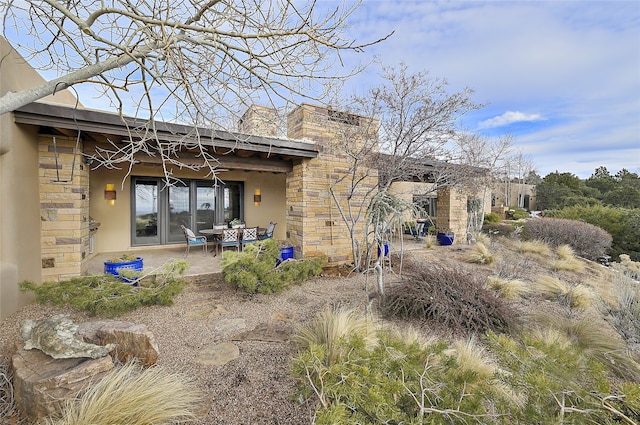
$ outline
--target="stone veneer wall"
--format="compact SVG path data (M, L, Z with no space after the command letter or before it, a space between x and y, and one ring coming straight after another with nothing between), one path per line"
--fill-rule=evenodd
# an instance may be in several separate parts
M468 216L467 209L467 195L453 188L441 188L437 190L436 224L439 232L448 229L455 233L454 243L461 243L466 242L466 236Z
M55 136L56 148L54 148L53 136L39 136L39 170L40 188L42 281L58 281L80 275L87 271L88 264L85 260L89 252L89 168L83 163L80 151L75 156L75 168L72 181L70 182L76 139L62 136Z
M289 114L287 133L290 138L315 141L320 151L318 157L294 165L293 171L287 175L286 197L287 201L287 238L294 247L298 258L325 255L330 264L343 264L352 262L352 246L349 232L330 193L330 186L349 169L350 159L341 147L344 136L340 126L350 125L329 120L328 108L303 104ZM356 193L351 202L356 205L362 203L363 192L377 185L377 173L373 172L363 183L361 195ZM350 190L348 181L335 186L343 210L347 208L346 198ZM361 226L355 230L361 237L365 218L361 217ZM357 143L357 139L350 139L350 143Z

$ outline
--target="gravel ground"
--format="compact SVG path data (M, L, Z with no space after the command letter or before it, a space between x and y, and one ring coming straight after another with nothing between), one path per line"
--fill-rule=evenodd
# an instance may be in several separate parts
M298 324L307 320L326 307L336 305L353 305L363 309L366 297L365 284L371 289L374 282L362 276L344 277L321 277L311 280L284 293L272 295L251 295L237 290L221 280L190 284L176 299L173 307L157 306L141 308L117 319L146 325L154 335L160 352L157 365L171 371L181 373L193 379L209 398L211 407L206 417L198 424L286 424L295 425L312 423L313 406L295 400L295 382L290 373L290 360L295 351L293 342L267 342L251 340L237 340L237 335L266 324L290 334ZM19 338L19 325L25 318L38 319L61 313L68 314L77 323L93 319L84 314L32 303L3 321L0 328L0 342L5 351ZM221 342L233 342L240 349L240 357L222 366L203 366L195 362L198 350ZM223 322L233 326L220 327Z

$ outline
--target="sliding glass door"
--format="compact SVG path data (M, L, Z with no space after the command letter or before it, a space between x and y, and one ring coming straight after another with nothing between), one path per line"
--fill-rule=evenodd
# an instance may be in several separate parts
M160 178L153 178L133 177L132 182L132 245L154 245L184 242L184 236L181 225L191 228L196 233L203 229L210 229L214 224L227 223L234 218L243 219L243 182L228 182L214 186L213 182L201 180L184 180L182 184L166 187Z

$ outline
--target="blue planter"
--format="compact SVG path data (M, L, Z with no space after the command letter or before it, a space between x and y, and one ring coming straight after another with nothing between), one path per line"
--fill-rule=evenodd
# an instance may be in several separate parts
M104 274L111 274L118 277L123 281L128 283L132 281L132 280L122 276L120 276L120 270L131 270L137 272L143 272L143 260L140 256L134 260L123 262L116 262L104 261Z
M437 241L439 245L452 245L454 240L454 233L452 232L438 232L436 238L437 236Z
M280 258L276 259L276 265L277 265L284 261L288 259L294 259L294 248L293 246L290 246L286 247L281 247L280 250Z
M384 255L385 257L389 255L389 246L387 242L386 241L383 245L384 249ZM382 254L382 250L380 246L378 246L377 250L379 258Z

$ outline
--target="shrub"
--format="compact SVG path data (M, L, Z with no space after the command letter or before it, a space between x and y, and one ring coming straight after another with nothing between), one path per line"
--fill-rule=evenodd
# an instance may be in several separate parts
M509 224L497 223L488 223L483 226L482 231L487 234L491 235L500 236L511 236L515 232L516 228L515 226Z
M611 287L614 303L607 304L607 311L611 317L611 324L627 342L632 350L636 351L636 355L640 356L640 285L627 276L617 273L614 277L613 284Z
M123 424L134 425L161 424L177 423L196 419L203 406L202 395L190 381L181 375L169 373L158 367L143 369L134 363L128 363L110 372L96 384L92 386L76 400L69 402L65 407L61 419L49 421L50 425L84 425L88 424L107 425L119 425Z
M548 329L524 333L518 339L502 334L488 333L485 347L472 339L450 343L443 340L418 338L411 331L408 336L392 327L378 332L378 344L367 347L359 333L344 335L336 341L342 352L348 354L329 366L323 362L324 347L313 344L295 355L292 363L294 376L301 382L300 397L312 397L317 401L314 422L319 425L332 424L469 424L553 424L558 423L615 425L622 422L630 424L640 405L640 386L636 383L620 384L613 393L605 369L585 347L589 338L568 337L566 332Z
M515 314L507 304L483 287L483 283L473 274L460 268L431 264L416 266L416 271L407 273L400 285L391 288L386 294L383 309L384 315L412 319L425 320L437 323L452 331L464 333L483 332L487 330L506 331L511 323L515 322Z
M240 253L228 251L224 253L221 261L223 278L228 282L250 293L259 293L266 294L282 292L294 284L300 284L305 280L317 275L321 272L324 259L320 257L308 260L289 260L282 262L276 267L276 263L280 253L277 240L272 239L266 240L247 245Z
M35 301L44 304L49 303L55 306L67 306L88 312L92 316L99 316L114 317L132 311L144 305L173 305L173 297L181 293L187 282L174 276L183 274L188 265L183 259L166 264L162 272L147 280L141 281L135 286L121 282L116 276L109 274L79 277L59 282L45 282L39 285L31 281L24 281L19 283L20 290L24 292L30 291L35 293Z
M592 224L601 228L608 232L612 237L612 243L609 253L616 261L620 254L628 254L635 261L640 261L640 209L621 208L598 205L593 206L576 206L559 210L553 210L547 212L549 216L559 218L578 220Z
M499 214L491 212L484 215L484 225L489 224L498 223L501 221L501 217Z
M523 229L523 235L525 239L542 241L554 247L562 245L568 245L572 247L577 255L592 260L597 260L605 255L612 242L612 237L607 232L600 228L591 224L573 220L546 218L538 219L527 220Z

